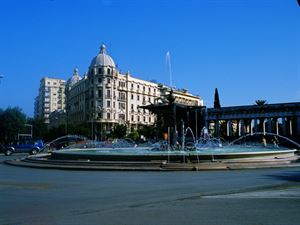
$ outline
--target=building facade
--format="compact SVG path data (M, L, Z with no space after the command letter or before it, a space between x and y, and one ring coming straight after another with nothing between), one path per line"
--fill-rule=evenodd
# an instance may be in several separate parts
M155 121L155 116L145 109L140 109L139 106L147 105L159 101L164 101L171 88L157 83L144 80L134 77L129 72L121 73L116 66L114 61L106 52L106 48L102 44L99 54L95 57L92 60L87 73L82 78L78 75L78 71L76 68L73 75L66 84L67 92L67 114L69 121L77 123L87 122L94 124L95 130L99 130L109 132L115 124L121 123L127 125L128 128L132 130L145 125L152 125ZM203 101L197 96L191 94L186 90L174 90L175 101L185 104L203 106Z
M53 78L44 77L40 82L39 92L38 96L35 99L35 105L34 114L35 118L39 118L44 120L46 122L44 123L49 123L49 116L51 112L58 110L64 110L66 106L65 105L65 88L66 84L65 80Z

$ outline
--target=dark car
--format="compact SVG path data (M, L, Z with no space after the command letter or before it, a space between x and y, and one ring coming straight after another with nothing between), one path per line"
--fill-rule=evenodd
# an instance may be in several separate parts
M44 144L42 140L34 141L30 141L31 140L27 141L21 142L15 144L11 144L4 147L3 152L4 150L4 154L8 156L13 154L14 153L28 153L32 155L36 154L42 150L44 146Z

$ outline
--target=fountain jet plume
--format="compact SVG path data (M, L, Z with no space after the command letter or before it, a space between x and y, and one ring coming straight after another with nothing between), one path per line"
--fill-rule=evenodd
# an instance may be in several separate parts
M166 62L168 69L169 74L169 78L170 84L169 84L171 88L173 87L172 78L171 62L170 54L169 50L168 52L167 50L166 57Z

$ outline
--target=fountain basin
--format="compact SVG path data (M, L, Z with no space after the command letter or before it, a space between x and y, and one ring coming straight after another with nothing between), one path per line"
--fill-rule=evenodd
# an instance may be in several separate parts
M133 161L138 162L157 161L180 162L197 162L201 161L219 159L217 160L228 159L251 158L256 158L269 157L267 158L291 157L295 155L296 149L251 148L241 149L234 148L206 149L194 151L168 151L154 150L145 146L144 148L120 148L78 149L70 149L57 151L53 151L50 157L53 160L79 160L102 161Z

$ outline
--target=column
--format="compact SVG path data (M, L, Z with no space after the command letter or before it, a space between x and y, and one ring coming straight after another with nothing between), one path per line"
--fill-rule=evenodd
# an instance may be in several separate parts
M240 120L236 120L236 135L239 136L240 132Z
M275 122L275 125L276 129L275 127L276 131L276 134L279 135L279 127L278 118L274 118Z
M227 122L227 136L230 137L232 136L232 121L230 120L228 121Z
M263 134L265 135L266 131L266 124L265 119L262 119L260 120L262 123Z
M287 118L287 124L286 122L287 131L287 135L292 135L293 131L292 133L292 122L291 118Z

